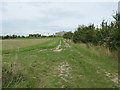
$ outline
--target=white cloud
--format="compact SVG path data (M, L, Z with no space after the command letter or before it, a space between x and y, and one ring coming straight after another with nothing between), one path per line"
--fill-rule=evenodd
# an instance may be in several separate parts
M1 2L118 2L120 0L1 0Z
M26 4L12 3L8 3L4 5L3 6L3 11L4 9L3 14L3 20L17 20L15 19L20 20L27 20L36 19L40 17L41 17L41 18L46 16L42 13L40 13L38 7L30 6L29 6Z
M99 24L99 22L101 22L103 18L112 20L113 10L116 10L117 8L117 3L91 3L83 3L79 2L79 3L74 2L70 3L65 2L57 3L53 2L55 3L37 2L38 3L32 2L27 2L15 3L17 2L11 3L5 3L4 1L2 9L3 11L3 30L4 34L16 33L16 34L36 33L36 32L43 33L53 33L57 31L63 30L67 30L67 31L71 30L75 30L76 27L81 24L87 24L92 23Z

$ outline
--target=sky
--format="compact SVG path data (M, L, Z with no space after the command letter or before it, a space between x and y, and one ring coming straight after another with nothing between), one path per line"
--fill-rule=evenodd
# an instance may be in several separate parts
M100 24L104 18L104 20L112 21L114 20L112 16L114 15L118 8L118 3L116 2L1 2L0 5L0 24L2 27L2 35L10 35L14 34L21 35L26 35L30 34L39 33L43 35L50 35L57 32L62 31L75 31L79 24L80 25L88 25L92 23L93 23L96 25L100 25Z
M118 13L120 13L120 0L118 3Z

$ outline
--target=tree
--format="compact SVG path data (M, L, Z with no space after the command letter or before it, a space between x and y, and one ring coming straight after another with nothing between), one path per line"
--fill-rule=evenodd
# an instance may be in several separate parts
M72 39L73 35L73 33L71 32L66 32L63 36L63 38L68 39Z
M72 39L74 43L78 43L80 42L87 43L91 43L95 45L98 45L106 47L110 49L111 50L117 50L118 48L119 46L120 48L120 14L116 14L116 15L112 17L116 20L114 21L109 24L104 20L102 21L101 26L100 28L96 27L98 28L95 28L94 24L88 25L89 26L81 25L80 25L72 35L72 38L68 36L70 35L67 33L62 37L69 39Z

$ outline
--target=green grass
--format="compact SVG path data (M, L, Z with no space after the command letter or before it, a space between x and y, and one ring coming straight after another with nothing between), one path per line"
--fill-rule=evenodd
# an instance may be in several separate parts
M116 56L110 55L104 55L100 56L96 54L97 50L95 52L90 49L86 47L83 47L78 44L74 44L71 42L64 41L64 40L60 38L56 38L56 39L45 42L35 45L23 48L22 49L21 47L19 51L9 52L8 54L4 53L8 51L4 51L3 56L3 76L4 74L3 81L3 87L20 88L112 88L117 87L116 83L112 81L113 77L118 72L117 63L118 65ZM63 50L59 52L54 52L54 50L58 45L60 41L61 39L61 44L60 48ZM106 76L105 72L110 72L111 76L112 77ZM65 43L69 43L70 47L66 46L67 44ZM44 51L39 51L42 50Z
M45 39L24 39L20 40L16 39L10 40L4 40L0 41L2 42L2 49L5 50L9 50L7 49L11 50L9 49L15 49L27 47L31 46L45 42L51 40L53 40L53 38L45 38L47 39L43 38Z
M83 47L79 47L79 45L74 45L74 48L78 50L79 52L80 50L82 55L83 54L87 59L88 57L87 62L92 63L96 65L98 65L102 67L107 69L107 71L112 72L112 71L118 73L118 70L116 68L116 64L118 67L117 62L118 62L117 59L117 54L116 56L110 55L104 55L100 56L96 55L96 53L91 50L87 49L89 48Z
M38 49L47 49L54 48L58 43L59 39L53 39L48 41L46 41L48 42L44 41L42 43L30 46L26 46L21 48L16 47L13 49L3 49L2 52L3 54L7 54L11 52L13 52L20 51L18 52L24 51L28 51ZM8 48L10 46L9 44ZM17 41L16 43L18 44ZM53 43L55 44L50 44ZM25 43L27 43L26 41ZM19 42L19 44L20 44L20 43Z

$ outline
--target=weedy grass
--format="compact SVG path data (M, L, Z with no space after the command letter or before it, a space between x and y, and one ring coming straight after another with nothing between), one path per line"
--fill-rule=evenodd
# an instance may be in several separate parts
M93 50L84 46L80 46L79 44L74 44L61 38L55 38L57 39L50 40L46 42L39 44L23 48L19 48L21 49L19 51L9 52L9 54L3 53L3 75L4 75L3 79L4 83L3 82L3 87L7 88L11 87L12 88L113 88L118 87L116 82L114 79L117 72L118 74L117 62L117 58L113 58L117 56L115 56L111 54L105 55L99 55L95 52L98 52L99 54L99 50ZM62 50L58 52L54 52L54 50L60 43L58 42L61 42L60 49L62 49ZM39 50L43 50L43 51L40 52ZM44 51L45 48L46 51Z
M111 52L111 54L109 53L104 54L107 50L108 52L108 49L104 48L103 50L103 47L98 47L96 48L95 46L90 48L85 47L79 47L79 45L74 45L73 47L80 51L82 54L86 56L86 58L90 59L86 62L89 62L97 65L97 64L101 65L101 67L105 68L109 71L111 72L115 72L118 73L118 69L114 69L118 67L118 53L116 52ZM94 50L92 49L91 48L94 48ZM103 54L101 54L102 52Z

